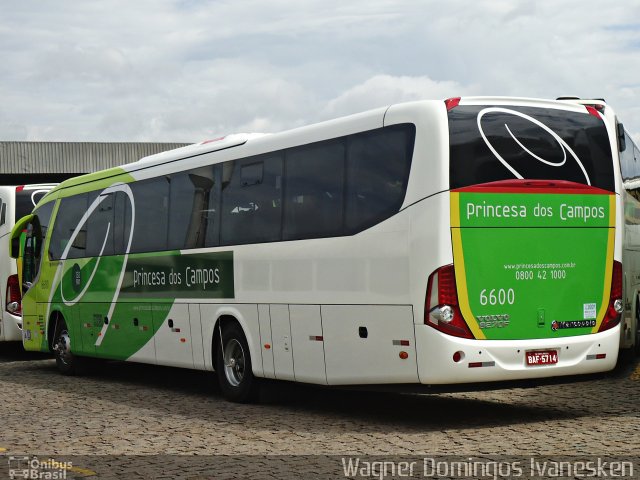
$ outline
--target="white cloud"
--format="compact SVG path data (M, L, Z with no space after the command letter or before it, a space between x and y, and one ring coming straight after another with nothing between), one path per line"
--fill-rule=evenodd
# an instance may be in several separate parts
M400 101L466 95L512 95L550 98L568 94L605 97L616 109L631 133L640 131L640 26L629 23L640 17L640 4L602 4L594 0L539 1L501 0L474 1L398 0L312 0L304 1L159 0L84 2L23 0L4 10L0 22L0 55L3 60L3 74L0 78L0 139L67 140L194 141L231 132L251 130L276 131Z
M337 97L329 101L323 111L323 116L329 118L389 105L395 103L427 99L441 99L458 96L473 91L473 87L465 87L454 81L435 81L426 76L416 77L403 76L397 77L386 75L377 75L349 89Z

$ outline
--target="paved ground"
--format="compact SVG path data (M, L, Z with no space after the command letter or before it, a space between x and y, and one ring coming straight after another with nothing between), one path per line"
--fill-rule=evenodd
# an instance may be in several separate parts
M260 405L238 405L223 401L211 374L174 369L119 363L106 363L87 377L65 377L58 374L53 359L5 348L0 354L0 420L2 424L0 451L6 457L37 456L39 460L69 458L73 465L66 478L87 476L97 471L99 478L125 471L143 478L247 478L276 478L287 472L321 469L324 477L345 478L338 468L342 456L378 455L423 457L441 455L458 455L500 459L505 455L560 456L636 455L640 442L640 369L634 363L609 375L584 382L484 392L431 395L407 395L341 391L292 386L270 387ZM226 472L222 477L213 474L210 466L215 464ZM0 477L5 468L0 462Z

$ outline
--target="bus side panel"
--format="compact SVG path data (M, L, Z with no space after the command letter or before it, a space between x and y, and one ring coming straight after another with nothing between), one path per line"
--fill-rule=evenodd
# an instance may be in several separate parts
M293 345L291 331L289 305L270 305L269 311L271 322L272 347L274 363L275 378L283 380L295 380L293 357Z
M320 305L289 305L290 312L291 332L293 345L295 377L297 381L323 384L327 384L322 324L321 324Z
M449 223L450 205L448 192L444 192L426 199L406 210L411 213L410 241L408 257L414 260L410 264L411 272L411 297L414 308L414 320L417 325L424 325L424 309L428 279L430 274L438 268L453 263L453 259Z
M157 364L185 368L194 368L193 341L192 337L188 304L153 304L153 321L155 333L154 338Z
M260 347L262 351L263 374L267 378L275 379L274 355L273 355L271 326L270 309L268 304L260 304L258 306L260 335Z
M449 189L449 135L447 123L447 113L443 101L424 101L412 103L393 105L386 112L384 122L386 126L403 123L413 123L416 127L416 135L410 176L404 201L403 208L423 200L428 196ZM420 104L420 108L415 107Z
M327 380L330 385L354 384L416 383L418 378L412 307L407 305L323 305L321 308L326 360Z
M199 370L205 370L205 362L204 347L202 331L200 309L200 305L191 303L188 306L188 310L190 326L193 358L195 368Z

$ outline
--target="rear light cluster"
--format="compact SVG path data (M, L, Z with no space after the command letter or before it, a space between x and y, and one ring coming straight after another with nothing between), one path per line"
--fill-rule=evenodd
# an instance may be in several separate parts
M596 117L597 118L601 118L600 114L598 113L599 111L595 106L591 106L587 105L588 106L585 106L589 114Z
M620 322L624 306L622 295L623 293L623 287L622 266L620 262L614 260L611 284L611 288L609 304L604 318L598 331L601 332L605 331L614 327Z
M461 97L453 97L455 98L450 98L445 100L445 106L447 110L448 111L449 111L458 106L461 100Z
M454 265L447 265L438 269L431 274L428 281L427 294L425 304L424 323L442 332L453 336L465 338L474 338L459 309L455 276Z
M20 292L18 275L15 274L8 277L7 281L6 300L6 311L15 315L21 315L22 311L21 308L21 294Z

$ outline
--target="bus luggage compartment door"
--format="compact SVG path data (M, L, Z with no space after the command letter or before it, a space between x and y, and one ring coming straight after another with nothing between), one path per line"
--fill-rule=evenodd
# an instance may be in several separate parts
M285 380L295 380L293 360L292 342L289 315L289 305L274 304L269 306L271 323L271 330L275 376L276 379Z
M393 305L322 305L321 310L326 362L327 381L329 385L408 383L418 382L413 312L411 306Z

